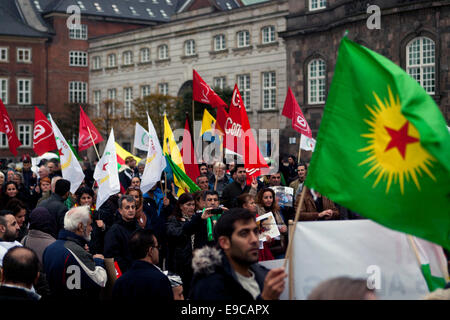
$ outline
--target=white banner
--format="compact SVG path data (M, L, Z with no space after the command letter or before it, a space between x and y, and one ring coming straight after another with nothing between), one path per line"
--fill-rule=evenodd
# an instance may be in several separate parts
M375 293L378 298L384 300L417 300L422 298L429 292L416 257L406 234L388 229L370 220L345 220L337 221L298 222L296 229L293 249L294 281L294 300L305 300L314 287L323 281L333 278L343 276L366 279L376 288ZM431 248L426 254L431 257L436 256L434 261L443 261L443 250L438 246L421 239L413 238L423 244L425 248ZM278 267L283 265L284 260L274 260L260 263L270 268ZM288 299L288 278L286 278L286 286L281 298ZM442 268L446 266L435 266L435 268Z

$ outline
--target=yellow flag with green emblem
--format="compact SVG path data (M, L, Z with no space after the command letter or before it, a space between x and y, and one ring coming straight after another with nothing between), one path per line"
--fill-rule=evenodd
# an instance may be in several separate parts
M164 130L163 153L164 155L169 154L172 160L182 171L182 172L186 174L182 157L179 149L175 141L174 136L166 115L164 115ZM178 188L177 195L179 196L184 193L184 187L183 185L174 174L174 183Z

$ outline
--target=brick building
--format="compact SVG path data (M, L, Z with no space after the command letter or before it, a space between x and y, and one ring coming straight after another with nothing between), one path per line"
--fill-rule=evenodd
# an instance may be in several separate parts
M139 0L118 1L112 0L1 0L0 8L0 94L23 146L18 149L19 155L26 153L33 155L32 145L34 114L34 106L39 107L42 112L52 114L55 122L67 116L73 124L73 128L60 128L67 134L66 138L76 143L77 139L75 125L78 121L78 113L74 116L67 108L67 103L73 102L79 104L87 103L89 99L88 79L89 73L88 40L97 37L167 22L186 0L143 1ZM67 9L74 5L78 7L82 23L69 30L67 21L75 11ZM4 134L0 134L0 158L12 158Z
M292 89L313 131L313 137L317 134L326 98L332 79L340 41L347 29L349 38L387 57L403 68L416 79L434 99L449 123L450 117L450 7L449 1L397 0L359 0L355 1L341 0L307 0L303 1L289 0L290 14L287 19L287 29L279 35L285 40L287 55L287 82ZM380 29L369 29L366 22L373 12L366 13L369 5L377 5L381 12ZM281 135L282 139L296 135L295 131L287 127ZM297 151L297 145L291 145L289 151L295 155Z

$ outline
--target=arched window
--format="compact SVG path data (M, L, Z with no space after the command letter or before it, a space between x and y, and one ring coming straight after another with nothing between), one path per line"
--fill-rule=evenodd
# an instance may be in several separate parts
M426 37L419 37L411 40L406 47L406 72L421 84L427 93L431 94L435 94L435 45L434 41Z
M308 104L321 104L325 103L325 93L326 65L324 59L315 59L310 61L308 65Z

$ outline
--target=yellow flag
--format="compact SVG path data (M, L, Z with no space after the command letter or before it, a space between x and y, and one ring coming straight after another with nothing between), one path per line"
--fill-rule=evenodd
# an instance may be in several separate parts
M200 136L202 136L205 132L209 131L213 131L215 129L215 125L216 121L212 115L208 112L206 108L204 110L202 121Z
M184 163L179 149L175 141L174 136L167 118L164 114L164 136L163 149L163 153L171 155L171 160L185 173ZM179 196L184 193L184 185L174 176L174 181L175 185L179 187L177 194Z

